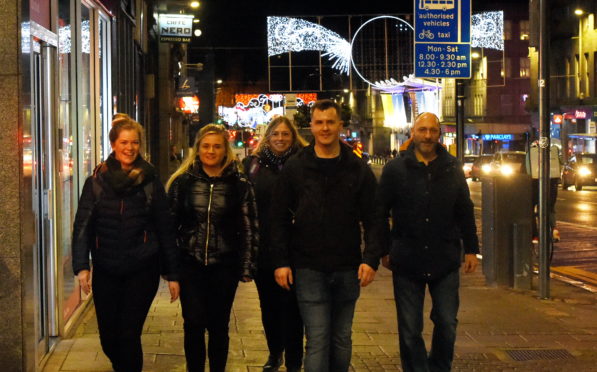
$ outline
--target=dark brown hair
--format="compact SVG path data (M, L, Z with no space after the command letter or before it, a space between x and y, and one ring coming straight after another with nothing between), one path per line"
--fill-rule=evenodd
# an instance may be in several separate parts
M332 100L328 99L317 100L312 106L310 110L312 116L315 110L325 111L333 107L336 111L337 117L341 119L341 108L339 104Z
M112 127L109 133L109 139L112 144L116 142L120 134L124 130L136 130L138 133L140 144L142 142L144 131L142 126L128 115L123 113L118 113L113 116Z

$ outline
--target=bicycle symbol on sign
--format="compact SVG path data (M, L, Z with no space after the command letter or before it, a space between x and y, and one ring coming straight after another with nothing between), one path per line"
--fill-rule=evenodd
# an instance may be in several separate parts
M434 38L434 34L429 30L424 29L419 33L418 38L421 39L426 39L433 40Z

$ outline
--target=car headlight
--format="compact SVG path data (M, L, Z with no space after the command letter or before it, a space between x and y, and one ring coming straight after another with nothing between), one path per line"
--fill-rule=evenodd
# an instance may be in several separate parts
M591 171L589 168L583 166L579 168L578 172L580 176L587 176L591 175L592 172Z
M502 175L507 176L513 175L514 171L511 165L506 164L501 166L500 170L502 174Z
M482 167L482 171L484 174L488 174L491 173L492 168L491 165L487 164L484 164Z

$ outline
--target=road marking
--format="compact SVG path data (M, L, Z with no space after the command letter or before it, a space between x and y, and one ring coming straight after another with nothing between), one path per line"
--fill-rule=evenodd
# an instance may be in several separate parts
M572 266L558 266L556 267L551 267L551 270L556 273L579 280L583 282L592 284L593 285L597 285L597 274Z
M585 201L575 201L571 199L569 200L573 203L579 203L590 204L597 205L597 202ZM561 198L557 198L558 201L566 201L569 199Z

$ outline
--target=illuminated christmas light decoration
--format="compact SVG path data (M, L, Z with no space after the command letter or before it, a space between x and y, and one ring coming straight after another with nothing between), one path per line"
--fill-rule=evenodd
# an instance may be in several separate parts
M289 52L298 52L307 50L326 52L321 55L326 57L333 62L332 67L340 71L345 74L348 74L351 57L351 44L338 34L319 25L305 20L287 17L267 17L268 51L268 57Z
M59 53L62 54L69 54L71 50L71 29L70 25L65 25L67 26L59 27L58 31L59 43Z
M317 24L300 19L287 17L267 17L268 57L289 52L297 52L309 50L326 52L321 55L328 57L333 63L333 68L347 74L351 65L359 77L374 88L382 90L403 84L393 79L381 82L372 82L366 79L357 68L352 56L353 45L359 33L369 23L381 19L393 19L397 21L396 27L398 32L410 32L414 31L413 25L402 19L394 16L380 16L369 19L358 28L353 37L352 42L342 39L340 35ZM503 32L504 28L503 11L492 11L472 15L471 47L477 47L500 50L504 50Z
M494 11L490 12L484 12L472 15L471 24L472 28L471 37L471 47L483 48L500 50L504 50L504 22L503 11Z
M362 24L357 30L354 35L353 39L350 46L351 54L350 52L351 63L354 70L361 79L366 82L374 88L381 89L398 84L394 79L381 82L376 82L374 83L365 78L358 69L352 57L352 51L354 43L358 35L366 25L377 20L382 19L389 19L398 20L400 27L400 31L405 31L402 29L407 27L414 32L414 28L409 23L402 19L394 16L379 16L370 19Z
M218 106L218 115L228 124L254 128L260 124L266 124L272 119L277 116L284 115L284 107L285 99L283 94L235 94L236 105L233 107ZM302 93L296 95L297 106L306 105L311 106L317 99L317 93Z
M30 27L30 22L23 22L21 25L21 43L22 53L25 54L29 54L31 50L31 41L30 32L31 34Z
M59 54L67 54L71 53L72 46L71 43L71 25L68 25L58 28L58 34ZM86 54L91 54L90 37L90 25L89 20L81 21L81 34L82 52Z

